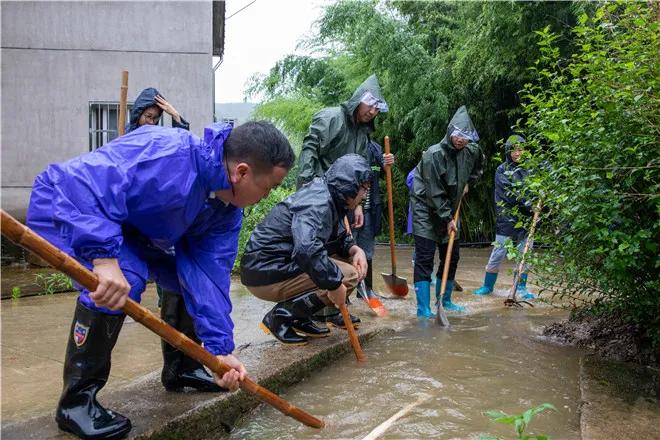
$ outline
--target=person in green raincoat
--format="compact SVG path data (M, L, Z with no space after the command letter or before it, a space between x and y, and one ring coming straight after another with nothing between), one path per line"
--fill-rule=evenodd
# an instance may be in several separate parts
M415 172L411 201L413 216L413 232L415 243L415 253L414 278L418 317L429 318L435 317L430 308L430 287L436 247L438 248L440 260L437 276L441 277L448 244L448 236L451 231L458 233L458 227L452 219L461 197L468 191L469 186L478 180L483 173L484 156L477 142L479 137L465 106L461 106L456 112L449 123L445 137L439 144L432 145L424 152ZM451 302L456 270L460 256L458 242L454 241L447 284L441 300L445 310L460 312L464 311L464 307ZM440 301L441 282L437 282L435 289L436 301Z
M351 153L359 154L369 161L377 181L378 175L382 170L382 166L394 164L394 156L382 154L382 160L373 157L373 151L383 150L371 140L370 136L374 129L374 120L379 113L388 111L388 106L383 97L376 75L371 75L357 88L349 100L336 107L324 108L314 115L308 133L304 138L299 160L298 188L314 179L322 176L338 158ZM375 193L366 198L371 201L366 208L359 206L355 209L352 227L355 241L367 253L368 267L366 282L368 290L372 290L371 282L373 250L381 213L379 199ZM321 312L327 324L340 328L344 327L339 311L332 306ZM352 317L354 324L358 326L359 318ZM374 191L378 191L377 186L372 183Z

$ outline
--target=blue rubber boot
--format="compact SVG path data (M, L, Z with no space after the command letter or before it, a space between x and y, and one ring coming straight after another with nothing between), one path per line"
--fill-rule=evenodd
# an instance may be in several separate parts
M434 318L435 316L430 309L430 282L426 281L420 281L415 283L415 291L417 303L417 317L422 318Z
M483 285L478 289L473 292L476 295L488 295L492 293L494 289L494 286L498 276L498 273L486 272Z
M454 284L454 280L448 280L444 294L442 300L442 304L444 309L448 311L456 312L461 313L465 312L465 307L457 304L452 303L451 298Z
M521 299L525 300L529 300L536 299L535 295L527 290L526 285L527 287L527 278L528 274L523 272L520 277L517 288L517 295L520 295Z

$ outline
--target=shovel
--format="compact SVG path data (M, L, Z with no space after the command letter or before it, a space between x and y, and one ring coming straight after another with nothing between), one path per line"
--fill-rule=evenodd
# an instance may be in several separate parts
M392 186L391 165L386 165L385 168L387 189L388 203L389 229L392 273L390 274L381 273L385 284L392 294L399 297L405 297L408 293L409 288L406 279L396 276L396 258L395 249L394 226L394 216L393 205ZM390 145L389 136L385 136L384 140L385 148L385 154L390 154Z
M449 238L444 265L439 298L437 298L437 304L436 323L444 327L449 327L449 321L442 305L442 296L445 292L448 276L448 275L455 237L455 231L449 232ZM460 214L460 210L463 196L462 194L453 218L454 223L457 228Z
M520 278L520 276L524 269L525 261L527 254L531 245L537 224L539 220L541 210L543 205L542 201L539 201L535 209L527 240L525 244L522 257L514 277L514 281L512 285L510 295L504 302L505 306L511 307L515 306L518 307L522 307L522 304L526 304L534 308L534 305L528 301L524 300L517 300L517 290Z
M61 251L30 229L19 222L3 210L0 210L2 235L18 245L42 258L58 270L68 275L75 281L91 291L96 290L98 283L97 275L81 265L78 261ZM133 300L128 298L121 311L151 330L168 343L209 368L216 374L221 376L231 368L198 344L157 317L150 311ZM286 415L293 418L306 425L317 429L325 426L324 422L301 409L294 406L288 402L250 379L246 377L240 384L240 388L274 407Z
M362 280L358 285L357 289L359 294L366 303L369 308L379 317L385 317L388 313L384 306L378 297L372 294L370 295L368 290L366 287L364 280ZM348 235L352 238L352 234L348 220L345 216L344 218L344 226L346 231Z

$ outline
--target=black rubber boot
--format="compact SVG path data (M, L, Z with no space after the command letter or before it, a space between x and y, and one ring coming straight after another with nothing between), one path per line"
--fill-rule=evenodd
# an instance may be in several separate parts
M227 391L215 383L212 377L201 364L164 341L161 341L164 362L161 377L161 381L166 390L172 392L182 392L186 386L202 392L216 392ZM192 319L188 313L182 296L173 292L164 291L162 296L161 319L196 342L200 342L194 330Z
M291 300L278 303L264 316L259 326L264 333L274 336L277 340L286 345L304 345L308 342L306 337L298 335L293 329L292 326L296 320L296 318L290 309Z
M99 439L110 440L119 439L127 435L132 427L129 419L120 414L106 409L97 402L96 396L106 383L109 375L111 364L111 355L126 315L111 315L91 310L78 302L75 310L64 363L64 386L56 412L55 420L60 429L70 432L83 439L95 440Z
M325 305L315 292L309 292L291 300L292 302L293 312L296 317L301 317L293 322L292 327L298 334L313 338L319 338L326 337L330 334L330 330L326 327L317 326L311 319L312 315L325 307Z
M341 313L337 313L337 314L325 316L325 323L329 326L346 330L346 327ZM353 324L354 329L358 329L361 322L360 318L359 318L351 314L350 313L350 317Z

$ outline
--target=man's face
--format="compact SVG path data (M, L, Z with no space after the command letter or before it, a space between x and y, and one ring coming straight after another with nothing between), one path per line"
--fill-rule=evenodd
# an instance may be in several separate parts
M355 116L358 123L365 124L371 121L378 115L379 111L376 105L370 106L362 102L358 106L355 111Z
M347 198L346 201L347 207L351 210L355 209L356 207L360 205L368 192L370 184L366 182L359 186L358 194L353 198Z
M261 173L255 172L254 168L245 163L239 163L230 173L230 178L234 193L234 205L242 208L255 204L267 196L273 188L277 187L288 173L288 169L278 166L273 167L269 173Z
M515 147L511 153L510 154L511 158L513 162L519 162L521 157L523 153L523 150L519 147Z
M138 126L149 125L157 125L159 121L162 112L160 108L156 106L150 106L142 112L138 120Z
M451 136L450 139L455 149L460 151L461 150L469 143L469 139L459 136Z

